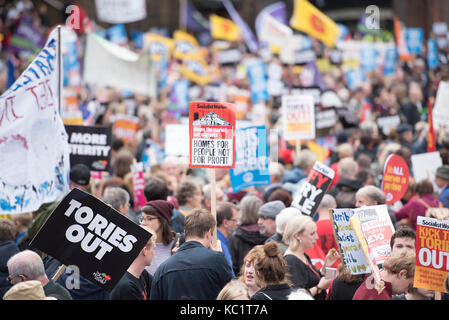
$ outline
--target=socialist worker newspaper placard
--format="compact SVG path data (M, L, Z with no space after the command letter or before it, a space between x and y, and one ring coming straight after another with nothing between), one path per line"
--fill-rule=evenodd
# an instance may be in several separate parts
M75 188L65 197L52 213L31 242L29 246L40 250L58 260L65 265L77 265L82 275L106 291L111 291L115 286L152 235L141 227L125 217L108 205L87 193Z
M209 102L189 102L189 139L190 143L189 150L189 168L196 168L201 167L206 168L234 168L235 140L235 109L234 105L229 103Z
M449 275L449 221L445 221L419 216L417 220L416 239L416 257L415 266L414 287L434 290L438 292L443 292L447 291L444 285Z

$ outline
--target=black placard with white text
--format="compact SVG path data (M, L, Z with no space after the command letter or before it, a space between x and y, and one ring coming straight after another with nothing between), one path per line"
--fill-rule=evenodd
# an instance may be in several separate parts
M302 185L300 190L297 196L292 203L291 206L299 209L304 215L313 216L317 209L320 203L331 183L335 175L335 173L332 169L317 161L316 161L306 180Z
M110 166L112 134L112 127L102 126L89 126L67 125L65 127L69 137L68 139L70 151L70 162L71 166L80 163L87 165L92 171L108 171Z
M107 291L111 291L151 237L150 233L98 199L87 193L75 188L65 197L49 217L29 245L53 257L66 265L75 265L80 269L80 274Z

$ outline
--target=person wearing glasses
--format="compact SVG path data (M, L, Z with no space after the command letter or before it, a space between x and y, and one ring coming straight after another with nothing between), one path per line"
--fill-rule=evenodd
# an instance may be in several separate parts
M171 256L179 245L182 240L182 237L180 233L175 233L170 226L170 221L173 214L173 210L174 206L171 202L163 200L154 200L146 203L142 208L142 214L139 219L140 226L147 226L155 231L157 237L155 251L155 255L150 265L145 268L151 275L153 275L160 264Z
M72 297L68 290L61 285L55 282L47 277L42 259L36 252L29 250L25 250L16 254L9 259L7 265L9 275L7 280L13 285L24 281L37 280L42 284L44 292L46 296L56 295L64 300L72 300Z

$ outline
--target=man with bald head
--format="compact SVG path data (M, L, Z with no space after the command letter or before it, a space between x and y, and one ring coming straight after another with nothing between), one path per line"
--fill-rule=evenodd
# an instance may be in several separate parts
M24 250L24 251L17 253L8 260L7 265L9 275L8 279L12 285L25 281L36 280L41 282L46 296L54 296L62 300L73 300L68 290L47 277L42 259L38 254L30 250Z

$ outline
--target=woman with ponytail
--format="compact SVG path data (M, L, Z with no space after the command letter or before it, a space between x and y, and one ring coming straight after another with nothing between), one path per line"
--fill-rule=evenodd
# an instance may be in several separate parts
M271 241L263 245L263 251L256 261L254 266L257 277L256 278L259 283L260 290L255 293L251 298L251 300L288 300L288 297L292 291L286 277L286 268L287 264L281 254L280 248L277 242Z

